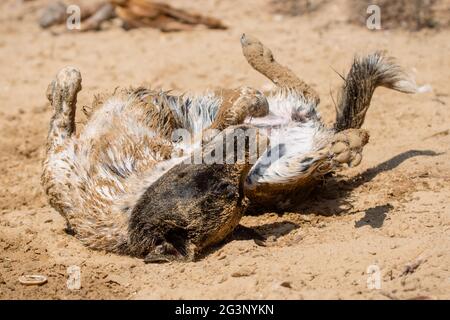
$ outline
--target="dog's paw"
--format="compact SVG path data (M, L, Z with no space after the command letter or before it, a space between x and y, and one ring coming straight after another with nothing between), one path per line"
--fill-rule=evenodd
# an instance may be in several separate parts
M330 150L333 160L341 165L346 164L350 167L354 167L360 164L362 159L362 152L363 148L369 140L369 135L367 131L362 129L349 129L338 133L334 136L332 141Z

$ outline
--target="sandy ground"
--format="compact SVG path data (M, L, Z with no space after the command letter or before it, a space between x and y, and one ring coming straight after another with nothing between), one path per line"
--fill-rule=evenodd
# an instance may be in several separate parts
M192 32L166 34L148 28L126 32L116 27L97 33L55 35L37 28L35 7L46 1L34 1L19 6L15 0L6 0L0 6L0 299L144 298L157 299L221 298L278 299L403 299L418 298L449 299L450 292L450 32L433 30L411 33L404 31L372 31L347 23L345 0L330 2L320 10L306 16L288 18L271 14L268 1L249 0L243 1L169 1L174 4L217 16L231 27L225 31L215 31L198 28ZM51 109L44 95L47 85L61 67L72 65L80 68L83 76L83 90L79 96L79 107L90 104L95 93L123 86L144 84L180 91L247 85L268 89L268 81L249 67L242 56L238 39L243 31L256 35L272 49L279 61L289 66L317 89L321 96L321 111L326 121L332 121L334 114L333 99L342 81L334 71L347 72L353 54L385 48L404 65L414 71L418 82L432 86L431 92L410 96L380 88L376 91L365 125L372 137L364 152L364 162L358 167L344 172L318 190L309 201L293 212L244 217L242 225L253 228L269 238L266 248L236 234L198 262L146 265L141 260L88 250L64 231L64 220L48 205L39 184L42 156ZM73 291L66 288L67 266L80 266L82 289ZM24 274L45 274L49 283L38 287L25 287L17 279ZM367 268L376 265L381 272L381 289L369 290ZM81 112L77 119L81 124L84 118Z

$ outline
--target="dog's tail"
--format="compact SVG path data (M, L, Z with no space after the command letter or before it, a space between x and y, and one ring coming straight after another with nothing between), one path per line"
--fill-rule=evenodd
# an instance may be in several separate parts
M414 81L400 66L396 64L393 58L385 57L382 52L376 52L365 57L356 57L349 72L339 95L337 104L335 130L340 131L352 128L359 128L362 126L374 92L377 87L381 86L405 93L417 93L419 89Z

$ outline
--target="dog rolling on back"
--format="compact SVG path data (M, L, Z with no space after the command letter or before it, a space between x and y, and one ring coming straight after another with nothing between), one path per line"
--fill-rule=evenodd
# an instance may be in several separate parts
M288 68L279 64L270 50L255 38L243 35L241 41L244 55L251 66L274 82L277 88L266 95L257 90L246 87L233 90L218 90L198 96L175 96L143 88L120 91L98 102L83 131L76 133L75 114L77 95L81 88L81 75L77 69L63 68L49 87L48 97L53 107L42 177L42 183L50 204L66 219L68 226L83 243L91 248L146 258L150 263L174 260L192 260L208 247L225 239L237 225L249 202L267 208L283 209L294 206L307 197L317 184L329 173L361 162L363 148L369 139L369 133L361 128L375 88L381 86L408 93L417 92L416 85L393 60L378 52L366 57L355 59L340 94L335 125L331 127L325 125L316 109L320 100L316 92ZM199 149L203 155L216 150L225 150L226 142L219 139L233 136L236 129L267 131L269 144L261 148L255 163L215 163L191 164L184 161ZM176 129L185 129L195 138L189 141L172 139ZM215 134L209 137L203 135L206 129L216 129ZM254 138L266 141L266 135L257 133ZM249 155L248 144L252 143L246 136L245 153Z

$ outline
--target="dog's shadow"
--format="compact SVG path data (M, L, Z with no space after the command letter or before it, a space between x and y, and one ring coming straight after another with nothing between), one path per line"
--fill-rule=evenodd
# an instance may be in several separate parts
M299 227L299 225L293 222L287 221L280 222L276 222L264 224L259 226L251 227L247 227L239 224L233 232L230 240L255 240L256 243L260 245L269 237L276 239L283 236L288 234Z
M419 156L438 156L443 153L437 153L431 150L409 150L398 155L372 168L368 169L350 180L345 180L341 177L329 177L326 184L321 185L314 190L308 200L289 212L300 212L303 214L316 214L324 216L338 215L348 213L348 208L352 206L347 199L351 192L360 186L373 180L378 174L389 171L394 169L408 159ZM232 235L231 240L243 240L254 239L260 241L269 236L280 237L300 227L299 225L288 221L261 225L256 227L250 228L239 226ZM381 228L388 214L394 207L388 203L370 208L365 211L365 216L355 223L355 227L359 228L367 225L373 228ZM246 213L249 215L260 215L268 212L263 208L252 208ZM284 234L279 232L281 225L285 225L280 229L285 230ZM278 213L282 216L282 211Z
M365 216L355 223L355 227L358 228L368 225L372 227L373 228L381 228L383 224L388 212L393 209L392 205L388 203L388 204L376 206L372 208L367 209L365 212Z

